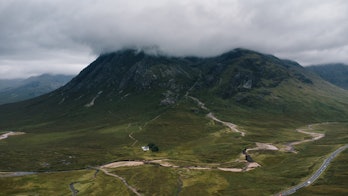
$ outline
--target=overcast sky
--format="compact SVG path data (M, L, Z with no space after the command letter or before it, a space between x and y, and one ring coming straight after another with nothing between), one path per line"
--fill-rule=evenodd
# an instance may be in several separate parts
M337 62L348 63L348 1L344 0L197 0L91 0L73 1L69 0L0 0L0 78L8 78L25 77L45 73L53 73L76 74L89 64L101 53L113 51L129 47L135 47L139 48L156 46L166 54L180 56L194 55L199 56L214 56L235 48L240 47L276 55L281 58L292 59L304 65Z

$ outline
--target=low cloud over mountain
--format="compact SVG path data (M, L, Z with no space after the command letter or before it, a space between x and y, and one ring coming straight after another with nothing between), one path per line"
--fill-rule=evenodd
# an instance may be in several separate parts
M124 48L140 48L156 46L165 54L180 56L194 55L199 56L213 56L237 47L249 48L263 52L275 54L280 57L296 60L303 64L314 64L332 62L348 62L348 9L348 2L342 0L322 1L309 0L303 1L286 1L264 0L260 1L230 0L213 1L205 0L186 1L182 0L176 1L162 0L136 1L132 0L102 1L89 0L81 1L53 0L49 1L33 0L5 0L0 3L0 42L0 78L11 78L37 74L42 72L61 73L77 73L94 58L101 53L115 51Z

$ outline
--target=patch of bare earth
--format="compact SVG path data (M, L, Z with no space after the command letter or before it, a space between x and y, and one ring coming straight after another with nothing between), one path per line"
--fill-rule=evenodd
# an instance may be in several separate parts
M101 166L101 168L110 168L125 167L132 167L137 166L144 165L144 162L142 161L118 161L120 162L115 162L111 163Z
M280 150L277 147L271 144L263 143L256 142L256 147L254 148L247 149L246 152L252 151L255 150L270 150L275 151Z
M243 172L243 169L241 168L224 168L218 167L217 169L222 171L235 172Z
M0 135L0 140L2 140L8 138L10 136L22 135L26 133L24 132L11 132L13 131Z
M280 150L290 152L296 153L298 152L294 150L294 146L297 145L304 143L318 140L326 136L324 135L326 134L313 132L305 131L306 130L310 130L314 129L311 127L314 125L307 125L309 126L305 129L298 129L295 131L305 134L309 135L313 138L309 139L307 139L299 141L297 141L286 144L286 146Z
M255 162L250 162L252 163L247 163L247 165L245 169L245 171L249 171L254 169L258 167L261 167L261 165Z
M152 163L159 164L161 166L166 167L179 168L179 166L173 164L165 160L153 160L151 161L147 161L147 163Z

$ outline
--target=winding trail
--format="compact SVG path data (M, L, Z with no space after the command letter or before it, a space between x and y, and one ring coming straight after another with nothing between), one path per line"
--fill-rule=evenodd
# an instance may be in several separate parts
M138 196L142 196L141 195L134 187L130 186L124 178L112 173L111 173L104 168L102 167L98 168L105 174L119 179L120 180L125 184L125 186L135 194Z
M150 120L145 123L141 129L146 127L148 124L149 123L158 119L161 115L161 114L157 116Z
M111 163L101 166L101 168L111 168L126 167L130 167L141 166L145 164L151 164L158 165L163 167L172 168L183 168L191 170L218 170L232 172L240 172L249 171L256 168L261 166L259 164L255 162L251 163L246 162L248 161L242 161L246 163L245 167L241 168L235 168L215 167L220 165L220 163L213 163L209 164L211 165L210 167L206 166L207 167L193 166L178 166L173 164L167 161L171 161L167 159L161 160L163 159L160 159L156 160L144 160L124 161L120 161Z
M168 159L158 160L125 161L120 161L111 163L95 168L96 170L94 177L95 179L98 172L101 171L105 174L121 180L124 185L135 194L139 196L143 195L138 192L136 188L128 184L125 178L113 173L111 173L106 169L121 167L128 167L141 166L145 164L155 164L163 167L176 168L183 168L193 170L219 170L229 172L246 172L261 166L261 165L255 162L242 161L245 163L245 167L241 168L235 168L219 167L223 163L214 163L204 167L196 166L178 166L170 163ZM348 145L344 145L335 151L326 159L324 161L321 167L311 176L305 181L283 192L279 193L279 195L289 195L295 193L299 189L308 186L316 180L339 153L348 148ZM294 146L304 143L318 140L326 136L322 133L311 132L308 130L313 130L313 126L318 124L312 124L307 126L307 128L301 129L296 129L297 132L309 135L313 138L292 142L285 144L285 148L279 149L283 151L298 153L294 150ZM207 108L203 102L196 98L188 95L187 92L186 96L196 102L200 108L208 112L207 117L227 127L233 132L239 133L241 136L245 136L245 132L239 130L236 125L230 122L226 122L219 119ZM256 142L256 147L248 149L245 152L261 150L279 150L276 146L269 144ZM0 177L10 177L34 174L34 172L0 172ZM4 140L10 136L25 134L24 132L8 132L0 135L0 140ZM79 191L75 189L74 184L79 182L71 182L69 186L72 196L76 196ZM178 181L179 187L177 192L177 196L181 191L183 184L182 179L179 177ZM127 136L134 141L131 146L133 146L139 141L133 137L133 131ZM144 124L144 127L150 122L160 117L159 115Z
M310 142L318 140L326 136L325 135L325 134L313 132L304 131L307 130L313 130L312 126L317 125L323 124L325 123L320 123L318 124L311 124L306 127L308 128L302 129L296 129L296 131L305 134L309 135L313 138L309 139L307 139L299 141L292 142L287 144L286 145L285 149L282 149L289 152L297 153L298 152L294 150L294 146L297 145L308 142Z
M133 146L139 141L132 136L133 132L132 132L128 135L129 137L130 138L134 141L131 146Z
M234 124L230 122L226 122L219 119L214 116L214 114L210 112L207 116L209 118L215 121L223 124L223 125L228 127L231 131L239 133L244 137L245 136L245 132L243 132L237 129L237 125Z
M132 134L135 132L131 132L128 136L130 139L134 141L131 145L132 146L133 146L139 141L137 139L132 136ZM131 125L131 123L129 123L126 129L128 132L128 130Z
M234 124L230 122L226 122L219 119L206 107L204 103L199 100L198 98L186 95L190 98L197 103L200 108L209 112L207 115L207 117L215 121L220 123L229 128L232 132L236 132L241 134L241 136L245 136L245 132L243 132L238 129L237 130L237 125Z
M190 96L186 96L190 98L197 103L200 108L207 111L211 111L205 106L205 104L198 99L198 98Z
M263 143L256 142L256 146L258 147L247 149L246 148L246 152L252 151L263 150L270 150L275 151L280 150L277 147L271 144Z

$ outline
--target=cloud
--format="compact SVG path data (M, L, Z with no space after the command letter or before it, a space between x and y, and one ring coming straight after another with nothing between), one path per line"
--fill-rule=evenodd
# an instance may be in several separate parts
M237 47L242 47L278 55L279 57L292 59L304 64L314 64L330 62L341 62L348 63L348 2L344 0L311 0L295 1L261 0L257 1L249 0L175 0L149 0L145 1L127 0L89 0L79 1L57 0L2 0L0 4L0 78L44 72L75 73L101 53L113 51L128 47L135 47L140 48L152 46L158 46L165 54L180 56L194 55L199 56L213 56ZM9 74L13 72L22 74Z

